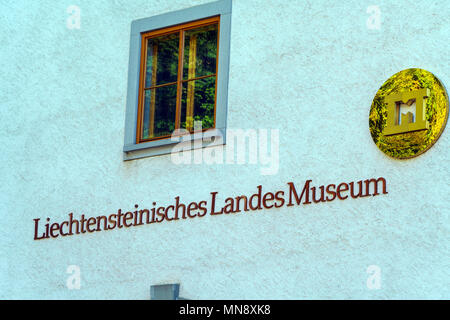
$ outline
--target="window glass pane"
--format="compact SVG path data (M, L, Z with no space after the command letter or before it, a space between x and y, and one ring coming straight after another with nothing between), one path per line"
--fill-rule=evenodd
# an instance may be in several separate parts
M202 121L202 129L214 128L215 88L215 76L214 76L202 79L190 81L183 83L182 94L181 116L180 127L191 131L194 127L194 121Z
M175 128L176 101L177 89L176 84L147 90L145 91L143 117L142 130L142 139L149 139L167 135L171 135Z
M185 31L185 33L183 75L183 80L214 74L216 73L217 43L218 24L213 25Z
M180 34L177 33L149 39L147 43L147 57L146 74L145 87L148 88L152 86L169 83L177 81L178 67L179 36Z

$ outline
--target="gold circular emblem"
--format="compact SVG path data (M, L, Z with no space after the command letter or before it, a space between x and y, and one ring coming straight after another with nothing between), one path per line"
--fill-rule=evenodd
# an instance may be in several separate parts
M444 129L448 118L449 104L448 96L442 83L431 73L423 69L411 68L397 73L391 77L381 86L373 100L369 116L369 126L372 137L378 148L386 154L397 159L406 159L415 157L425 152L438 140Z

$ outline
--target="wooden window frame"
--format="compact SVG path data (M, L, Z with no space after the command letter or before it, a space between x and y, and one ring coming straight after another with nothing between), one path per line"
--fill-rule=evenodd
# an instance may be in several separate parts
M147 32L141 34L141 55L140 68L139 91L138 114L136 130L136 144L171 138L174 135L180 135L194 133L194 129L188 127L183 133L178 133L180 128L181 120L182 89L184 83L214 77L215 81L214 108L214 124L212 128L206 128L201 130L204 131L212 129L216 127L217 84L217 79L219 60L220 32L220 15L190 22L175 26ZM215 73L209 75L191 78L188 77L183 81L185 46L185 32L189 30L205 27L211 25L217 25L216 68ZM175 131L171 135L167 135L150 138L142 138L143 129L145 91L177 84L175 124ZM179 33L178 64L177 81L158 85L152 85L146 88L146 76L148 40L154 38Z

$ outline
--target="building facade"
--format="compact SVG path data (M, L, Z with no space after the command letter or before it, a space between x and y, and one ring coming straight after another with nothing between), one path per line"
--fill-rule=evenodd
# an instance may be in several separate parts
M428 151L414 158L399 160L384 154L373 141L369 127L369 114L374 96L386 80L401 70L418 68L430 71L447 87L450 82L448 50L450 3L440 1L411 2L403 1L302 1L210 0L82 1L67 2L21 1L1 2L2 49L1 116L2 178L0 200L2 214L1 251L1 298L10 299L150 299L152 286L179 284L179 296L188 299L414 299L449 298L450 171L446 166L450 143L448 128ZM178 70L186 68L187 79L174 72L173 114L182 121L173 125L190 133L153 140L157 127L156 120L159 100L148 99L148 119L144 91L156 92L160 85L155 77L147 89L142 72L157 74L155 65L157 49L141 39L142 34L182 25L188 27L172 29L184 36L175 55L181 62ZM195 26L206 32L214 31L217 43L211 71L201 75L196 60L189 59L196 45L198 53L203 43L187 37L191 22L214 17L219 19ZM203 99L206 90L189 85L190 77L196 81L212 78L212 107L199 117L204 129L192 134L197 107L193 99ZM137 120L143 125L150 123L144 140ZM214 121L206 123L207 111ZM141 44L148 45L145 56Z

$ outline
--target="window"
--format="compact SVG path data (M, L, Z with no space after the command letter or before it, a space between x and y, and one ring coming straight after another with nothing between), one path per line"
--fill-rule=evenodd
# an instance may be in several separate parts
M202 139L202 135L173 135L181 129L185 133L195 133L194 122L201 122L202 131L208 130L209 136L217 136L222 139L210 140L208 144L202 140L202 145L212 145L211 140L220 145L225 143L230 33L231 21L231 0L223 0L159 16L134 21L132 25L128 82L127 111L126 115L124 157L125 160L170 153L174 144L188 140Z
M170 137L176 129L185 129L189 131L193 131L194 120L202 122L202 129L214 128L215 101L217 65L218 31L219 16L174 27L151 32L142 35L140 97L137 136L137 143L150 140Z

